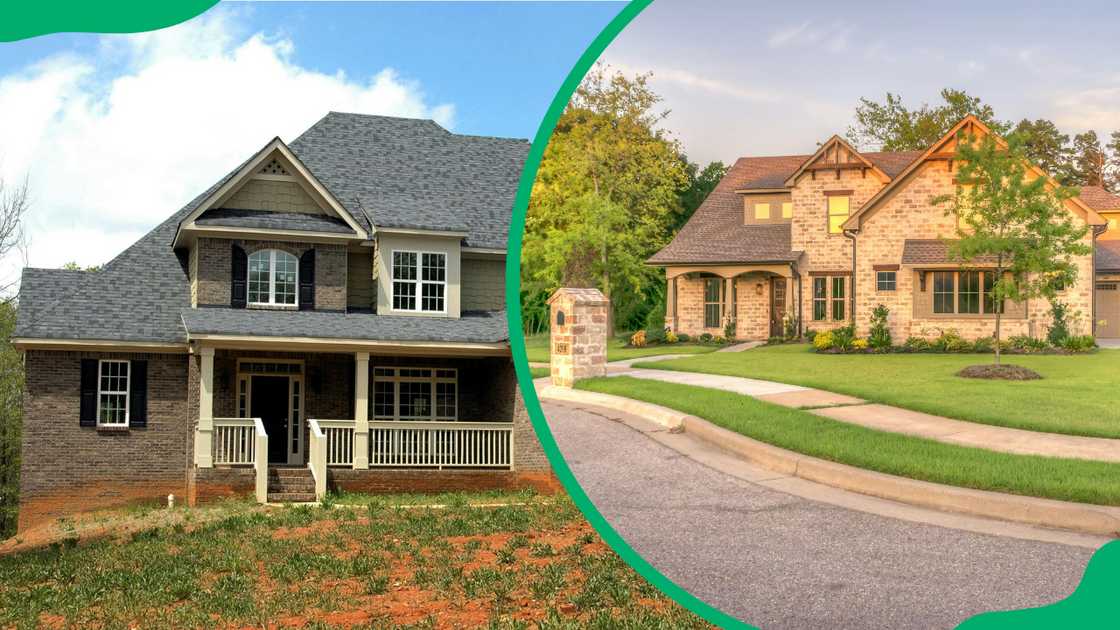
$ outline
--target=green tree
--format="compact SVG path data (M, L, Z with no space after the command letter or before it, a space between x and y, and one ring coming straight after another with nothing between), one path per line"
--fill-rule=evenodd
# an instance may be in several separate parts
M1106 154L1095 131L1091 130L1074 136L1072 150L1071 178L1070 185L1082 185L1103 186L1105 182L1107 158Z
M1105 187L1111 192L1115 193L1120 191L1120 131L1113 131L1110 137L1110 140L1106 147L1108 154L1106 168Z
M1039 119L1033 121L1024 118L1016 126L1013 132L1023 137L1023 150L1030 160L1056 179L1065 184L1071 183L1071 152L1069 135L1061 133L1051 120Z
M14 534L17 523L19 492L20 443L22 416L23 365L20 354L11 344L10 339L15 327L16 309L12 302L4 301L0 303L0 539Z
M655 110L661 98L648 87L649 74L629 77L599 65L587 75L558 122L539 169L526 219L526 231L522 249L523 305L540 304L541 293L550 293L562 285L597 287L612 299L612 325L642 325L651 307L646 297L650 285L661 282L658 271L643 264L646 258L666 243L667 228L680 208L680 194L688 181L678 145L660 126L669 112Z
M62 270L63 269L74 271L100 271L100 265L94 265L88 266L83 269L77 262L73 261L69 261L62 266Z
M1078 194L1077 189L1061 186L1051 186L1046 178L1035 176L1028 161L1022 135L1011 134L1003 147L991 135L978 139L964 135L958 141L956 159L960 165L955 193L934 197L932 203L946 206L946 214L964 218L958 224L958 238L951 246L952 255L967 263L983 256L995 260L991 278L984 281L990 290L989 304L995 305L995 365L1001 361L1000 341L1003 304L1008 300L1019 302L1041 296L1054 300L1058 291L1076 282L1078 268L1072 257L1088 255L1092 249L1084 242L1088 226L1077 226L1064 203Z
M888 92L883 103L862 97L856 108L856 123L848 128L847 137L857 148L868 150L897 151L926 149L943 136L958 122L971 113L976 116L998 134L1006 133L1011 128L1009 124L996 119L993 109L978 98L968 95L965 91L946 88L940 92L943 103L935 105L924 103L916 109L911 109L904 105L900 96Z

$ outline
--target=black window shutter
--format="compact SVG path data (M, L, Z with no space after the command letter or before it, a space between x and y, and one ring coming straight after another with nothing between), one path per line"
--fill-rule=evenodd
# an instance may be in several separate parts
M299 263L299 310L313 310L315 297L315 249L309 249L302 254Z
M234 243L232 247L231 270L231 308L245 308L247 299L247 282L248 268L247 255L244 249Z
M147 368L148 362L144 360L132 360L130 364L129 403L129 426L134 428L139 427L146 427L147 419Z
M99 363L97 359L81 359L80 409L80 426L96 426L97 412L98 371Z

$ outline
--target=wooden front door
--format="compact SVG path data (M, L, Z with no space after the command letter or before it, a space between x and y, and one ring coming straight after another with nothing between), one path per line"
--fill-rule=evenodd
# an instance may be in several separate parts
M786 302L787 280L781 277L772 277L770 283L770 337L779 337L783 335L783 324L786 313Z

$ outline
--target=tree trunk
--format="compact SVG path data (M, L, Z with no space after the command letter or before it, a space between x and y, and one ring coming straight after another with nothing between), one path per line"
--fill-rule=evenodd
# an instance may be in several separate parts
M610 302L611 296L610 271L608 265L608 254L606 241L604 242L601 255L603 292L608 301L607 316L607 321L608 341L614 334L614 317L613 313L614 305Z
M999 366L1001 362L1001 349L1000 345L1001 339L1001 329L1002 307L1002 303L996 312L995 331L995 365Z

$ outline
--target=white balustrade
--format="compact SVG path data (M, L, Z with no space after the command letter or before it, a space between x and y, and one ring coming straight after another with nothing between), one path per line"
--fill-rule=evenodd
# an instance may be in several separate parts
M256 454L254 431L254 418L213 418L213 464L218 465L248 465L254 463Z
M409 421L370 421L369 467L423 467L446 468L456 467L511 468L513 459L512 423Z

